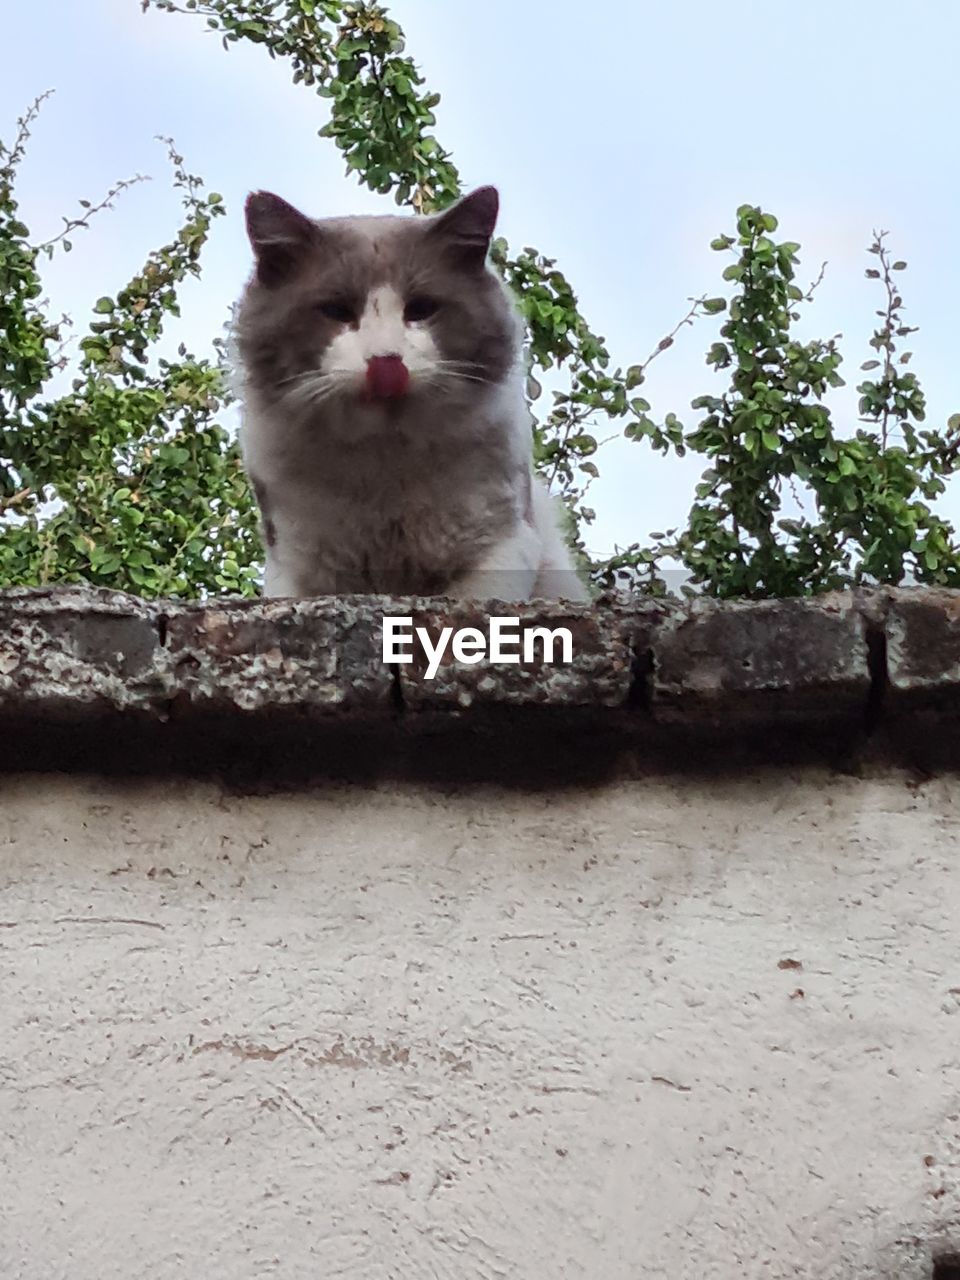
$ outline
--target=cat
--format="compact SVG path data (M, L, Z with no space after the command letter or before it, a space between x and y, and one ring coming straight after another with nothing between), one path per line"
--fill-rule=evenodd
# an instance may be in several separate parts
M459 599L589 599L558 526L559 508L532 470L531 416L524 395L521 318L505 287L487 263L499 209L497 189L482 186L441 214L369 216L312 220L272 192L254 192L246 201L246 225L256 265L237 309L235 334L243 409L240 447L259 508L266 550L264 595L302 597L355 593L446 596Z

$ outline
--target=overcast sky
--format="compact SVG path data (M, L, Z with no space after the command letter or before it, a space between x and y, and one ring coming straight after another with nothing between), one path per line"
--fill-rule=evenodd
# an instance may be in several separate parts
M911 265L903 281L915 361L936 426L960 408L957 301L960 296L960 174L956 98L960 6L953 0L808 0L802 5L716 0L608 0L585 21L583 5L567 0L399 0L391 7L430 86L442 94L436 131L470 185L493 182L502 190L502 231L516 248L528 243L557 258L578 293L585 314L624 365L644 358L686 309L690 295L717 292L725 259L707 249L710 238L731 227L738 203L759 203L781 219L780 235L803 243L804 283L828 260L827 277L805 324L806 336L844 334L845 376L855 383L881 298L863 276L872 228L889 229L891 247ZM216 224L202 280L184 290L180 337L202 350L221 326L250 266L242 225L242 199L250 188L272 188L315 216L393 210L392 201L363 191L347 178L335 147L315 136L327 117L322 99L289 84L288 69L255 47L224 50L199 20L140 11L139 0L6 0L4 73L0 83L0 136L10 137L16 116L39 91L57 89L37 126L20 184L21 211L35 235L51 235L79 198L96 199L116 178L147 172L154 180L129 192L46 273L52 304L82 319L98 295L116 291L177 225L179 210L157 134L173 134L190 168L226 197L230 217ZM588 541L597 553L684 520L699 464L662 459L641 445L617 441L599 456L602 477L591 493L599 516ZM646 392L658 417L672 410L690 424L689 399L723 384L702 363L718 321L708 321L685 333L654 367ZM954 486L945 510L960 523L960 491ZM851 388L838 402L850 417L856 398Z

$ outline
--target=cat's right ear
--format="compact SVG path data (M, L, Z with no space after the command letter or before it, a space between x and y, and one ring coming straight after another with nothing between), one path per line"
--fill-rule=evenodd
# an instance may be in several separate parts
M309 249L317 242L319 231L315 223L284 200L270 192L259 191L248 195L245 206L246 228L255 255L258 281L268 288L279 286L295 274L298 264Z
M477 269L484 267L498 217L499 199L497 190L490 185L473 191L444 212L430 219L430 233L438 243L445 245L455 256L462 267Z

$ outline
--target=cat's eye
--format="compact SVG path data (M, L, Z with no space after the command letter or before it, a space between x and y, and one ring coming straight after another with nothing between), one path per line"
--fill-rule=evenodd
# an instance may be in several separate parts
M404 320L408 323L420 322L430 318L439 310L439 303L434 299L427 296L418 295L413 297L407 302L404 313Z
M334 322L344 324L355 324L356 316L354 310L348 304L335 300L327 300L317 304L317 310L325 318Z

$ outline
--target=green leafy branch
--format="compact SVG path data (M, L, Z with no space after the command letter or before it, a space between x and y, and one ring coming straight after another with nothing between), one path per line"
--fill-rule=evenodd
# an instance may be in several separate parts
M0 175L0 483L0 581L30 585L58 581L119 587L146 595L233 591L254 594L260 555L254 510L234 441L215 418L227 399L222 369L181 349L177 361L151 359L167 320L179 314L178 287L195 273L213 220L224 213L222 199L185 170L182 157L167 139L176 187L182 191L186 217L175 239L149 256L142 270L115 295L100 298L81 347L70 391L54 398L44 394L62 348L60 328L45 317L37 259L44 245L34 246L17 214L12 180L40 105L40 99L19 123L14 145L0 150L5 162ZM96 210L92 205L78 222L85 222ZM119 184L103 207L127 184Z
M651 591L664 589L658 567L668 558L687 569L694 588L725 597L792 596L872 582L924 581L953 585L960 581L960 553L952 527L927 505L941 494L960 457L960 416L951 417L944 432L918 430L926 409L916 375L904 369L912 353L896 356L897 340L915 331L901 320L903 301L892 275L907 264L891 261L880 233L869 248L881 265L866 272L885 286L886 304L870 342L881 358L865 361L863 372L881 371L879 377L859 384L861 425L849 439L838 435L825 397L842 384L837 338L799 343L791 333L802 303L809 302L823 272L805 294L795 283L799 244L772 240L778 220L757 207L739 208L736 234L717 237L711 247L736 255L722 277L738 289L728 301L714 301L728 316L706 357L714 371L730 371L730 385L723 393L698 396L691 406L706 413L694 430L681 432L682 447L705 456L709 464L702 475L685 529L658 536L657 544L611 564L605 580L633 580ZM784 514L785 500L798 510Z

